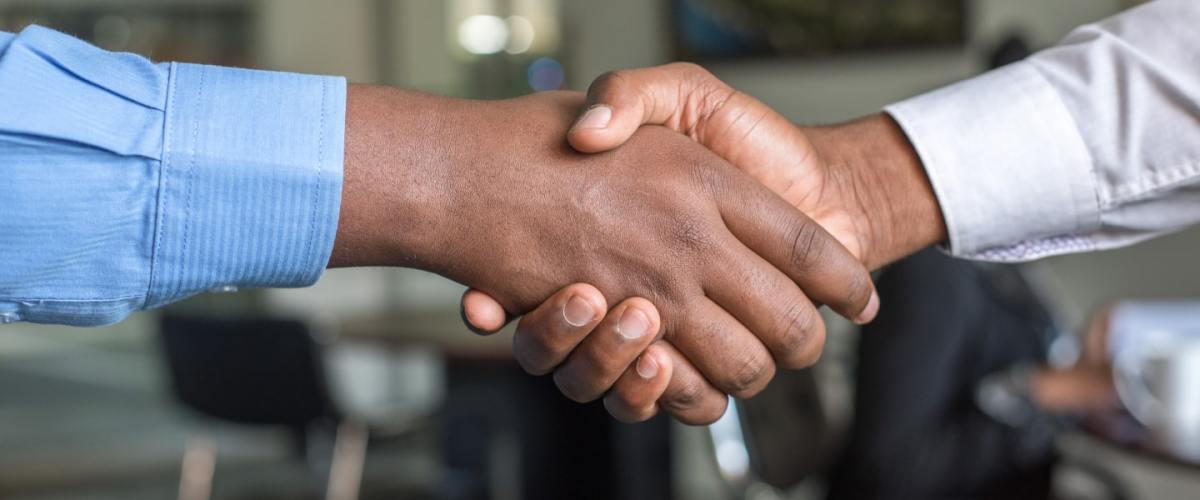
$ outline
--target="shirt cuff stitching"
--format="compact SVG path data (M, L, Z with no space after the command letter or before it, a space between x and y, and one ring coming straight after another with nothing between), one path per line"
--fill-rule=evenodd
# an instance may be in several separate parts
M1111 207L1146 198L1159 191L1170 189L1181 183L1189 181L1200 172L1200 163L1190 163L1154 173L1149 182L1137 187L1135 192L1122 193L1113 197L1107 205Z
M179 256L188 256L190 226L193 218L192 211L192 202L195 183L189 181L193 178L197 163L197 150L200 122L197 118L191 123L192 129L191 146L189 152L189 165L184 179L189 182L185 189L184 213L181 248ZM204 67L200 67L199 71L195 101L193 105L193 116L199 117L203 100L205 81L207 72Z
M160 269L158 265L164 233L165 217L168 202L166 194L169 184L169 173L172 166L169 154L173 135L172 122L172 116L176 101L177 93L177 71L178 67L176 63L170 63L168 75L168 103L164 112L163 139L160 153L157 201L150 264L150 274L142 307L143 309L149 307Z
M326 130L326 117L328 112L327 93L327 80L321 79L321 108L320 125L317 131L318 139L318 147L317 151L315 187L313 195L309 230L305 254L310 261L315 261L315 243L319 201L323 190L322 178L324 158L324 142Z

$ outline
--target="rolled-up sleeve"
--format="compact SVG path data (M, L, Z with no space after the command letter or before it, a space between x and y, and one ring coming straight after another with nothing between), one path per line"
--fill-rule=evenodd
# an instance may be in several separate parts
M1056 46L1038 53L1029 59L964 82L890 106L887 110L900 124L921 157L940 204L949 234L949 251L956 256L986 260L1017 261L1057 254L1115 248L1200 223L1200 56L1200 3L1192 0L1156 0L1103 21L1078 28Z
M140 309L159 306L211 289L306 286L317 280L328 262L336 229L341 194L346 83L345 79L174 63L156 64L135 55L105 52L69 36L39 27L0 40L0 171L0 322L23 321L84 325L111 324Z

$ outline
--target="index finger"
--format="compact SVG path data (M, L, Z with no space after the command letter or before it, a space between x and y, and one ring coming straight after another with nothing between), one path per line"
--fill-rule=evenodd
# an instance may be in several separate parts
M716 198L727 227L741 242L784 273L814 301L828 306L839 314L859 324L871 321L879 311L879 300L869 272L862 263L817 223L797 209L747 176L736 172L722 181L731 185L718 185Z

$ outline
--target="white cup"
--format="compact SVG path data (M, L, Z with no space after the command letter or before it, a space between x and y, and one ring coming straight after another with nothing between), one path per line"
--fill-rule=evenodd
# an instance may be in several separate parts
M1120 399L1135 417L1150 429L1155 439L1167 451L1190 460L1200 460L1200 340L1176 335L1161 330L1147 333L1143 343L1137 347L1124 350L1117 355L1114 365L1115 384Z

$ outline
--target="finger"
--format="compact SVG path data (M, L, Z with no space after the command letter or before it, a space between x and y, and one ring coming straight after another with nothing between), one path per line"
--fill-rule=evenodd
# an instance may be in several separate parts
M638 356L657 338L661 323L657 309L646 299L632 298L624 301L612 310L569 356L566 361L554 373L555 382L564 395L577 402L587 402L600 398L635 361Z
M673 372L664 395L659 401L659 407L681 422L688 425L708 425L720 419L726 411L729 399L727 395L713 387L686 357L684 357L670 342L659 342L654 345L669 354Z
M604 397L604 404L609 413L619 421L632 423L645 421L655 416L658 412L658 400L664 395L672 377L673 365L669 352L659 345L662 340L649 346L614 384L612 390Z
M685 131L685 123L679 119L683 110L688 110L693 118L703 119L695 110L713 108L709 103L732 90L700 67L690 63L675 63L657 67L614 71L600 76L588 87L588 106L568 133L568 142L578 151L592 153L610 150L622 144L643 124L664 125L681 132Z
M731 187L730 195L716 194L722 217L730 231L748 247L785 274L814 302L825 304L842 316L860 324L872 321L878 312L879 300L868 270L840 243L814 221L779 197L766 192L761 196L749 196L745 194L766 189L745 175L728 176L727 182L739 184Z
M1081 361L1086 364L1098 366L1109 364L1107 345L1112 314L1118 305L1111 303L1104 306L1092 316L1084 336L1084 346Z
M626 142L641 125L662 125L689 136L732 164L764 181L795 168L796 163L804 161L804 155L812 152L808 139L791 121L760 101L727 85L704 68L692 63L672 63L656 67L620 70L604 74L589 86L586 108L568 134L568 142L579 152L593 153L611 150ZM782 193L791 187L790 181L785 184L772 183L768 186ZM786 154L761 154L765 151L781 151L781 144Z
M586 284L576 284L565 287L520 320L513 338L513 355L524 370L533 375L543 375L552 372L591 331L604 318L607 308L604 296L593 286Z
M775 364L769 351L757 337L721 307L707 298L695 300L688 314L672 332L668 339L716 389L739 398L748 398L758 393L768 384L775 372Z
M737 241L723 247L731 249L732 255L723 261L727 264L712 270L705 280L705 294L731 314L767 347L777 364L788 369L804 368L814 364L819 358L825 344L825 325L816 307L798 286L776 268Z
M481 335L490 335L502 329L509 321L508 315L501 304L490 296L483 292L472 288L465 291L461 301L461 312L464 323L475 333Z

